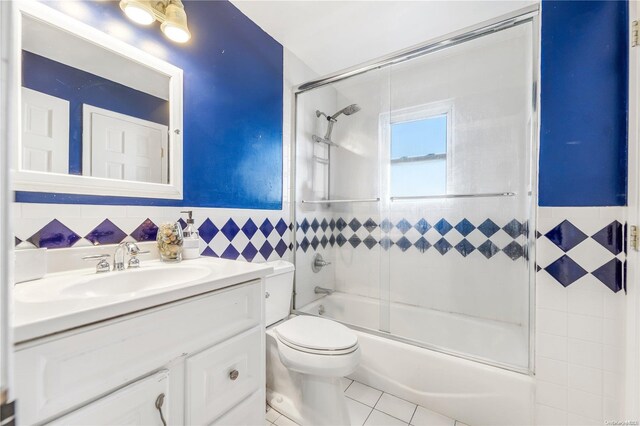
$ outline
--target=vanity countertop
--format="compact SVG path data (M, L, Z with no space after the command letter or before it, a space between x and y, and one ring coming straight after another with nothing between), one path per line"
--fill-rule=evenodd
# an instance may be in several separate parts
M96 274L94 268L49 274L41 279L16 285L13 292L14 306L14 341L19 343L168 303L264 277L274 270L270 265L204 257L173 264L163 263L157 260L145 262L137 269Z

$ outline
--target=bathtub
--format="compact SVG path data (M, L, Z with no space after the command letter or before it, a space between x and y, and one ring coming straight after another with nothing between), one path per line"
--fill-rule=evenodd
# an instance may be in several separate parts
M336 292L300 308L297 312L324 316L356 327L363 356L361 365L351 378L395 395L471 425L533 425L534 381L532 376L410 344L363 331L357 328L379 328L380 304L376 299ZM475 318L457 314L436 311L397 303L391 303L381 312L390 316L391 334L442 348L452 353L471 354L479 360L492 360L498 364L526 365L528 345L520 339L528 339L528 333L517 325Z

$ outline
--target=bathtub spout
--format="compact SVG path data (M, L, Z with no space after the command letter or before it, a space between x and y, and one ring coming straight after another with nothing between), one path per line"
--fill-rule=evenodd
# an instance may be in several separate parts
M320 287L321 286L316 286L314 289L315 294L322 294L331 295L336 290Z

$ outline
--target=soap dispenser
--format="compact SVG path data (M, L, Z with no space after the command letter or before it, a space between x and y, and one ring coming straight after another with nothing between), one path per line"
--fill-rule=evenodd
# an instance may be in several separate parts
M184 240L183 247L183 259L187 260L190 259L194 259L200 257L200 243L199 234L194 225L193 212L191 211L180 211L188 215L186 222L187 224L183 231Z

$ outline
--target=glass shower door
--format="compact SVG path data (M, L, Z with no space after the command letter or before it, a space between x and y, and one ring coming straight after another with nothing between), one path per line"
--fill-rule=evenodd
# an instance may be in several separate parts
M381 161L383 210L381 243L389 269L388 280L390 307L389 334L432 348L495 364L526 370L529 364L529 324L530 264L528 258L528 231L531 227L533 84L532 24L525 23L392 66L390 78L390 112L381 117Z

